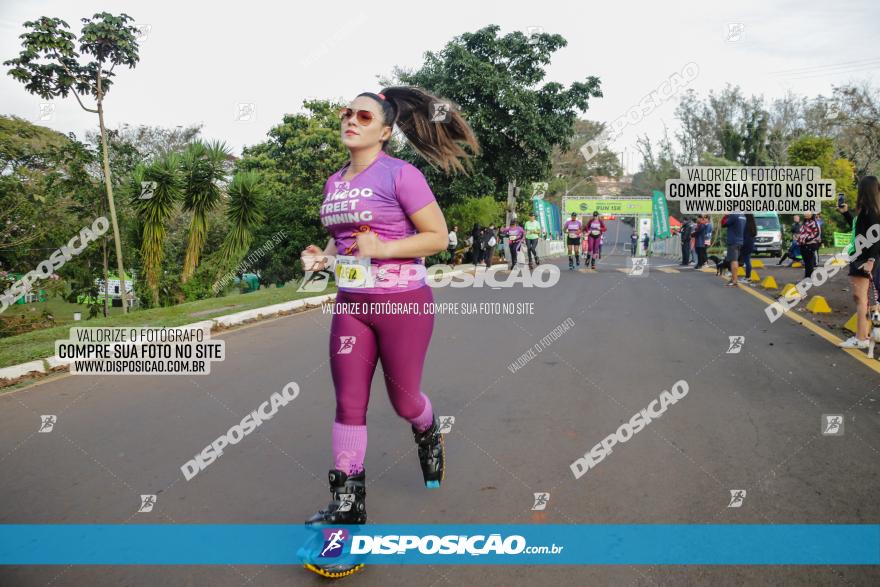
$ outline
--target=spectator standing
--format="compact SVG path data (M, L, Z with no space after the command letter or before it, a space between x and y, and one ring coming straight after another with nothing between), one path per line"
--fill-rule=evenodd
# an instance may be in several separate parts
M483 231L482 238L482 245L484 261L487 269L491 267L495 248L498 243L498 237L494 224L490 224L490 226Z
M456 252L458 245L458 235L457 237L458 225L452 227L452 229L448 235L448 251L451 257L450 262L453 267L455 264L455 258Z
M725 261L730 264L731 280L725 285L734 287L738 285L738 277L739 259L744 240L747 220L745 214L732 214L726 215L722 218L722 226L727 227L727 250Z
M471 247L472 257L472 261L475 267L482 261L482 250L483 234L484 230L478 222L474 224L471 234L472 243Z
M712 226L707 216L698 217L695 233L695 250L697 258L695 269L700 269L706 264L708 259L707 254L707 248L711 240L711 234Z
M849 265L849 276L856 308L857 324L855 336L840 344L841 348L856 348L863 349L868 347L871 324L868 315L868 293L872 276L877 269L880 252L880 240L863 249ZM857 252L856 241L862 239L871 242L868 236L869 230L880 222L880 182L876 176L865 176L858 183L857 214L854 218L845 204L838 209L852 222L852 239L848 252L852 257ZM874 275L875 288L877 280Z
M681 240L681 251L682 257L681 262L681 266L686 266L690 264L691 241L691 237L694 231L694 225L689 218L685 217L684 223L682 225L680 234Z
M751 256L754 250L755 237L757 236L757 228L754 216L753 214L746 214L746 225L743 237L743 243L738 261L740 265L744 267L745 271L746 283L751 286L751 275L752 269Z
M816 265L817 255L821 241L821 228L815 216L811 212L804 213L804 220L797 237L803 261L804 267L805 278L810 278Z

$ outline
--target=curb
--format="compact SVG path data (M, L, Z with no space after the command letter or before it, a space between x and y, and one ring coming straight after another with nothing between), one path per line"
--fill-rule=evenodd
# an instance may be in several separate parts
M210 334L214 329L220 330L252 321L275 316L304 308L319 306L328 301L335 300L337 293L314 296L252 309L187 324L178 325L173 328L202 329L206 334ZM45 374L58 370L66 370L73 359L62 359L54 355L42 359L38 359L0 369L0 381L10 384L30 374ZM460 274L466 271L472 271L474 267L467 269L456 269L447 275L453 275ZM490 269L507 268L507 264L494 264Z
M201 329L208 335L217 327L226 328L250 321L273 316L305 307L319 306L325 302L336 299L336 293L310 297L221 316L206 320L175 326L174 328ZM8 367L0 368L0 379L9 383L33 373L46 373L59 369L66 369L73 361L69 359L62 359L54 355L43 359L39 359Z

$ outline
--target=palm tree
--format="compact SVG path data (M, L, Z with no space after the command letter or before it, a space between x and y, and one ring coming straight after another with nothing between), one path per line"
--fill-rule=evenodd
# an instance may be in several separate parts
M190 144L182 156L183 191L183 211L192 213L188 243L180 282L185 283L192 277L199 262L201 253L207 237L207 214L219 205L222 194L222 184L226 177L225 163L232 152L225 143L218 141L208 143L197 141Z
M183 179L180 172L181 164L181 156L175 153L164 153L148 166L139 165L132 174L131 193L134 206L143 227L143 235L141 250L146 281L152 292L154 306L158 306L159 281L164 253L164 241L166 233L166 223L175 211L178 202L182 199Z
M260 174L254 171L245 171L236 173L226 190L229 197L226 214L231 226L224 240L219 252L222 267L228 268L243 255L247 252L253 239L253 232L264 219L262 207L266 191L266 187Z

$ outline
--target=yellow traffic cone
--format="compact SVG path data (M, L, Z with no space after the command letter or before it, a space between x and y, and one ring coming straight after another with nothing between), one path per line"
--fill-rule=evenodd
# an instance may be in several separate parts
M766 289L777 289L778 287L773 276L767 276L762 283L762 287Z
M824 297L819 295L814 295L809 301L806 306L807 310L815 314L818 313L831 313L831 309Z
M758 259L754 259L756 260L752 260L752 267L755 268L763 268L765 267L763 261Z
M803 264L800 262L795 262L790 266L793 268L803 268Z
M857 314L853 314L849 320L844 324L844 328L856 334L857 322Z
M757 272L753 270L750 277L750 281L755 282L759 282L760 278Z
M738 267L737 272L737 276L740 277L745 277L745 269L742 267Z
M786 283L783 287L781 292L782 296L789 298L799 297L799 295L794 284L790 283Z

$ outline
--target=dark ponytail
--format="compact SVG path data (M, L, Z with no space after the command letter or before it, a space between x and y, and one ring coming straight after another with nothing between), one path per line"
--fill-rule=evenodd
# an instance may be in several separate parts
M451 171L467 173L468 169L463 163L479 153L479 144L473 131L461 115L448 101L437 97L417 87L396 86L383 89L380 94L365 92L359 96L369 96L381 104L383 111L384 123L392 127L396 124L415 150L432 165L438 167L447 173ZM433 109L435 103L445 103L450 105L445 121L439 122L432 121ZM383 143L383 150L387 150L390 141ZM470 152L466 151L463 146L469 147Z
M857 205L858 213L872 214L876 216L880 216L880 180L875 176L870 175L862 177L858 184Z
M748 234L753 237L756 237L758 232L755 218L753 214L746 214L746 230L748 230Z

